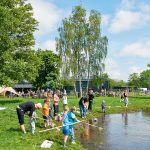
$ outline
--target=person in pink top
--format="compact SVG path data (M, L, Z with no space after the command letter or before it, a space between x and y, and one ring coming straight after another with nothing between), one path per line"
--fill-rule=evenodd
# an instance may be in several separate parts
M56 90L55 94L54 95L54 105L53 103L54 111L54 117L58 115L59 107L59 102L60 90Z

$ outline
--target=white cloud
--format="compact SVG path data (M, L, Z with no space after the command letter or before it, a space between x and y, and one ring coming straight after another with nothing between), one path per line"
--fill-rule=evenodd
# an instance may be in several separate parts
M107 58L105 64L105 72L107 72L110 77L110 78L115 79L121 79L122 78L121 75L118 63L113 59L111 58Z
M146 13L150 13L150 5L142 3L140 6L141 11Z
M129 74L135 73L139 73L138 74L145 70L145 68L137 67L138 66L133 66L129 68Z
M120 9L129 9L127 10L131 9L134 9L136 6L137 0L122 0L120 5Z
M150 57L150 39L149 41L139 42L132 43L124 47L120 52L119 56L131 56L146 57Z
M56 42L52 40L47 40L49 41L45 41L45 42L41 44L41 48L44 50L47 49L47 50L51 50L56 53Z
M29 0L29 1L32 5L34 13L34 17L38 20L39 24L39 31L36 32L39 34L45 34L54 30L59 21L62 19L62 13L63 13L61 9L60 9L49 1L45 0Z
M110 19L110 15L104 14L102 14L102 25L108 25Z
M131 60L131 61L128 62L129 65L134 65L135 63L135 62Z
M116 33L117 33L130 30L131 29L140 27L146 24L150 21L150 5L145 4L143 3L139 3L136 1L122 0L121 6L117 10L115 15L112 21L112 23L110 27L110 31Z
M116 15L114 19L113 20L111 27L111 31L113 32L117 32L115 33L125 31L135 27L139 22L140 20L141 22L142 15L141 13L135 12L124 10L119 10Z

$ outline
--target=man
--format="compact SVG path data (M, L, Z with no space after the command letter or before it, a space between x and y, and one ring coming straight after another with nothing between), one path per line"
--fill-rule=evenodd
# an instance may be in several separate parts
M92 110L93 103L94 97L93 90L89 90L89 94L88 92L89 97L89 101L88 110Z
M28 112L29 112L29 116L31 117L33 112L37 109L41 109L42 107L43 106L39 103L35 104L33 102L29 101L27 102L21 103L18 107L17 105L17 109L16 107L19 122L21 130L24 132L22 133L26 133L25 127L24 124L24 114Z
M88 106L89 95L86 95L86 97L82 96L84 97L80 97L82 98L79 100L79 103L80 115L83 119L85 117L87 112Z

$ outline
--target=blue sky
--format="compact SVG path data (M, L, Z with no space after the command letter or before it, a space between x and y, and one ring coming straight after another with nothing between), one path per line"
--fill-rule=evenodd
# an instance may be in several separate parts
M139 73L147 68L147 64L150 63L150 17L150 0L107 0L109 1L103 0L28 0L32 3L35 18L39 21L39 30L35 33L36 43L36 48L49 49L53 50L55 53L55 38L58 34L57 29L61 26L61 22L63 18L68 17L71 13L73 7L80 4L85 8L88 14L93 8L101 13L102 21L101 28L102 32L102 36L107 36L109 41L108 49L108 53L107 57L105 61L105 72L107 72L111 78L119 80L123 80L127 81L129 74L134 72Z

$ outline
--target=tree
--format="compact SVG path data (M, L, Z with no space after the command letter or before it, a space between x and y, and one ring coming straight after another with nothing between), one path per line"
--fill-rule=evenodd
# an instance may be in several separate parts
M36 29L37 25L37 21L33 18L32 6L28 3L23 0L1 0L0 3L0 63L0 84L3 85L10 85L18 82L24 79L28 80L29 81L33 81L35 78L38 72L37 71L37 67L39 66L40 62L38 58L36 57L35 52L30 49L34 46L35 42L33 34Z
M138 74L139 73L133 73L129 75L128 83L130 86L139 87L140 85L140 78Z
M146 65L148 66L146 67L150 68L150 63Z
M143 71L140 75L140 83L141 87L144 87L149 88L150 86L150 70L147 70Z
M115 87L126 87L127 85L127 83L125 81L121 80L119 80L109 79L109 89L111 89L111 90Z
M104 70L104 66L105 66L103 62L107 54L107 47L108 41L106 37L102 37L100 33L101 33L100 27L101 19L100 13L94 10L93 9L90 13L88 24L87 33L87 47L86 45L87 52L86 50L87 54L88 58L87 57L88 62L88 66L87 70L88 74L88 79L87 90L88 92L89 80L90 77L95 78L96 81L100 76L101 79L102 71Z
M86 10L80 6L77 6L73 9L72 14L69 18L64 19L63 22L62 26L58 30L59 34L59 38L56 38L56 48L58 52L62 59L63 64L62 69L62 74L65 74L67 78L70 75L74 81L75 92L76 90L75 81L79 79L80 87L80 91L82 97L82 94L81 79L88 76L88 78L93 75L93 76L99 74L102 64L102 60L105 58L107 49L107 42L106 37L102 38L100 34L100 14L96 11L92 10L88 21L86 18Z
M35 82L33 82L33 84L37 90L38 89L49 88L54 89L59 88L59 90L62 86L59 79L59 72L61 64L60 61L61 63L60 59L61 60L59 56L55 54L51 51L47 50L44 51L39 49L36 53L37 53L38 58L42 59L41 60L41 64L38 70L38 76L36 78Z
M102 85L106 83L107 81L108 83L110 79L109 78L108 74L106 73L102 73L100 76L96 75L92 80L92 84L95 85L96 85L97 89L97 90L101 90L102 89Z

